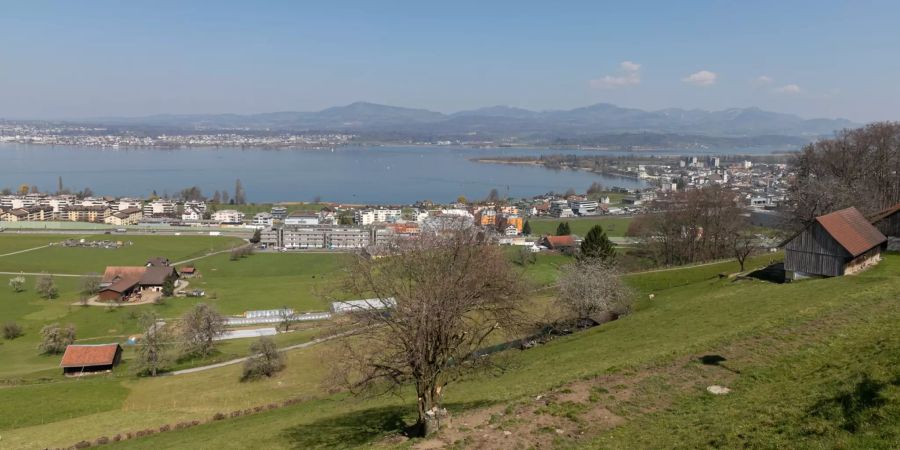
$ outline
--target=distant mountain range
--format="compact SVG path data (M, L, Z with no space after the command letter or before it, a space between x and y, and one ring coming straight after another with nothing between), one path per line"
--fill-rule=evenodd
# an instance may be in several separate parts
M795 115L772 112L753 107L710 111L695 109L689 110L674 108L652 111L622 107L604 103L568 110L535 111L504 106L495 106L447 114L426 110L358 102L346 106L334 107L315 112L278 112L246 115L228 114L160 115L131 118L106 118L84 121L108 125L162 127L182 129L236 129L283 131L336 131L380 135L436 136L514 136L546 139L571 138L628 133L670 134L740 138L759 136L780 136L809 139L859 125L845 119L804 119Z

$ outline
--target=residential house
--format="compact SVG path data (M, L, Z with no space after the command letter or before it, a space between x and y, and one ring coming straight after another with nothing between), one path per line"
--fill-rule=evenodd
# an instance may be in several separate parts
M199 222L203 220L204 214L201 210L193 206L185 206L182 211L181 220L185 222Z
M560 236L546 235L542 239L540 244L551 250L560 251L566 253L573 253L580 247L580 240L577 236L573 235Z
M128 208L114 213L106 218L105 223L117 226L121 226L136 225L143 218L143 210L140 208Z
M111 210L108 206L92 205L94 206L76 205L70 205L60 215L61 220L65 221L80 222L105 223L107 218L110 216Z
M175 201L163 199L157 199L148 203L143 206L143 214L147 217L171 217L175 215L177 211L177 204Z

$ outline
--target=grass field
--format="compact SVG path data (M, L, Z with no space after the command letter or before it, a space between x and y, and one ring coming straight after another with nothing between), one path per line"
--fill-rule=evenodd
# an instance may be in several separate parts
M528 219L532 230L532 234L537 236L549 234L555 234L558 226L561 222L568 222L572 233L582 237L584 237L591 228L597 224L601 225L609 237L623 237L628 229L628 226L634 218L628 217L617 217L604 216L600 217L561 219Z
M175 262L234 247L241 244L241 239L216 236L165 236L143 235L87 235L83 236L61 235L0 234L0 255L14 251L37 247L70 239L103 240L121 241L127 245L114 249L53 246L33 251L0 257L0 271L11 272L40 272L73 274L102 273L106 266L117 265L142 265L150 258L156 256L166 257Z
M758 281L719 279L718 274L736 270L733 262L630 275L626 278L641 296L633 314L613 323L558 339L528 351L511 350L498 356L503 370L477 375L447 387L447 404L457 416L494 405L514 411L531 403L534 396L588 380L609 392L629 388L628 400L609 399L607 407L623 420L611 432L598 434L588 401L567 405L566 434L554 437L557 446L622 447L733 447L755 442L764 447L782 447L805 441L816 447L875 447L896 435L898 396L892 379L900 344L893 331L900 316L900 256L890 255L877 267L858 276L777 285ZM20 387L0 389L4 405L24 405L64 395L77 401L59 412L3 419L0 424L4 444L12 448L73 445L76 441L191 419L207 419L215 412L246 408L294 397L306 399L298 405L117 444L121 447L143 448L200 447L233 448L285 448L352 447L378 444L383 436L400 431L415 414L410 396L361 398L327 394L322 387L331 353L330 343L289 353L289 367L276 378L256 383L239 383L237 366L175 377L136 379L122 371L84 383L66 380L29 390ZM301 279L320 267L325 274L337 267L326 261L281 259L292 255L259 255L237 262L210 258L200 267L209 291L240 276L260 277L278 285L297 270ZM847 433L839 400L853 394L864 374L877 381L880 406L863 410L864 434ZM556 267L569 261L557 255L525 268L529 277L544 285L554 279ZM260 305L272 305L270 296L247 292L230 298L220 291L220 308L240 308L243 298ZM696 356L712 352L724 355L733 371L696 364ZM733 396L711 397L703 392L704 385L726 381L735 391ZM44 316L45 308L25 302L16 306L18 314ZM537 419L527 416L505 426L518 427L549 417L546 413ZM542 432L523 428L521 439L540 439ZM272 286L272 294L310 288L302 284L283 291ZM468 438L504 430L476 429ZM771 255L765 255L752 264L764 263ZM642 294L655 292L653 301ZM618 376L619 382L603 381Z

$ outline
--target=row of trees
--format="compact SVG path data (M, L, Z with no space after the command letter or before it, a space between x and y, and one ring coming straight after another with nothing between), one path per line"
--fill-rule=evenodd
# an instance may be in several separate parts
M900 202L900 126L900 122L874 123L862 128L842 131L831 139L817 141L806 146L794 161L798 173L790 188L791 199L790 214L792 225L796 228L808 224L817 216L848 207L854 206L867 216Z
M710 187L680 192L653 203L652 208L656 212L635 219L629 227L628 235L641 238L650 257L659 265L679 265L732 257L737 257L743 270L743 262L753 249L754 238L749 229L749 222L743 210L739 207L734 193L719 186Z

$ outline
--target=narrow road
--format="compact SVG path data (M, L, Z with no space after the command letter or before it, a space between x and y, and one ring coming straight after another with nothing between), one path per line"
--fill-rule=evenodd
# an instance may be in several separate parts
M241 363L249 359L249 356L230 360L214 364L175 371L164 374L164 375L169 376L188 374L214 369ZM350 335L358 331L359 330L350 330L323 338L317 339L304 343L286 347L277 350L281 352L310 347L325 342Z
M0 254L0 257L10 256L23 253L34 251L50 247L50 244L49 244L41 246L27 249L26 249L8 253L4 254Z
M30 272L0 272L0 275L9 275L38 276L47 275L59 277L79 277L86 276L83 274L72 274L54 273L38 272L40 273Z
M191 258L181 261L170 263L172 265L180 265L195 261L219 254L231 252L231 251L238 247L233 247L231 248L214 252L205 254L197 257Z

